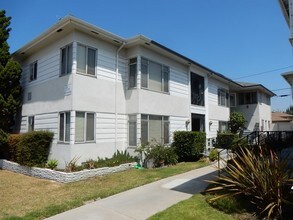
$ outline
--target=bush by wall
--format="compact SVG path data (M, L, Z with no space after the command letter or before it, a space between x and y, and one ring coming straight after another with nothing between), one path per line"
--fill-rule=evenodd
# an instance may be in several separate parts
M237 140L239 139L237 134L232 133L228 132L226 133L218 133L217 136L215 145L217 148L230 149L235 149L237 145L236 144Z
M8 138L8 148L7 153L8 157L5 159L9 159L8 160L16 162L17 160L17 155L18 145L20 141L22 135L20 134L10 134Z
M21 137L19 143L18 142L17 147L16 162L22 165L31 166L45 166L46 163L48 158L49 150L53 137L54 133L47 131L34 131L21 135Z
M173 147L175 152L178 156L178 160L181 161L192 161L197 160L202 153L203 153L205 144L206 144L206 134L203 132L183 131L177 131L175 132L174 133L174 142L172 143L172 147Z

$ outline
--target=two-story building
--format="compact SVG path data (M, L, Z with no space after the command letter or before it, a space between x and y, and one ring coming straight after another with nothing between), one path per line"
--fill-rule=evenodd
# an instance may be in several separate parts
M76 155L81 157L79 162L100 157L111 157L116 150L126 150L133 152L137 145L147 142L165 144L171 144L173 132L177 130L184 130L205 131L208 139L215 138L218 130L222 131L226 129L230 113L230 106L239 111L247 112L248 129L253 130L258 122L266 130L271 122L270 113L262 118L263 109L270 112L270 97L274 94L267 89L260 85L245 85L235 82L224 76L146 37L141 35L128 39L123 38L71 16L67 16L61 20L38 37L21 48L13 56L21 63L23 70L21 83L23 88L23 104L19 129L21 133L33 130L49 130L55 133L50 153L50 157L58 160L61 168Z

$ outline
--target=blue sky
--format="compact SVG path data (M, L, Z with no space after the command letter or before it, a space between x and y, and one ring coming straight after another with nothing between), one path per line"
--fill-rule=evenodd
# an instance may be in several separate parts
M170 0L126 0L122 1L114 0L52 0L48 1L36 0L19 1L15 0L0 0L1 8L6 10L6 14L12 18L9 42L12 53L53 25L58 19L70 14L120 36L127 38L138 34L142 34L194 60L207 67L223 74L232 79L254 74L267 72L256 76L238 79L242 81L260 83L279 95L290 94L289 86L279 74L293 70L293 62L292 49L289 43L289 30L278 4L277 0ZM276 97L272 98L272 110L284 110L292 104L292 97Z

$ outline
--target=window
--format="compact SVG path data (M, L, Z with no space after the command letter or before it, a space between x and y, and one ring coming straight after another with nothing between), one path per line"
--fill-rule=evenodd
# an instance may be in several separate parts
M77 47L77 72L80 73L91 75L95 76L96 62L96 50L80 44L78 44Z
M37 78L37 71L38 63L36 60L34 63L30 64L30 81L36 80Z
M141 61L141 86L142 88L146 88L157 91L165 92L169 92L169 77L170 71L168 66L165 66L161 64L142 58Z
M75 129L75 141L78 142L94 141L95 139L95 128L95 115L94 113L82 112L76 112Z
M191 72L191 104L195 105L204 106L204 77L203 77Z
M228 107L229 105L229 94L227 90L223 89L218 89L218 105L223 106L224 106Z
M28 132L33 131L34 131L34 116L29 116L28 119Z
M61 49L61 70L60 75L62 76L68 74L72 72L72 44L70 44L62 48Z
M31 101L32 97L32 93L30 92L28 92L27 96L27 100L30 101Z
M257 92L248 92L246 93L240 93L239 96L239 105L253 104L257 104Z
M132 58L131 60L130 58L129 67L129 83L128 87L129 89L134 88L138 85L136 85L137 77L137 58Z
M167 116L147 115L142 115L141 118L141 140L142 144L150 143L151 144L168 144L169 142L169 117Z
M136 146L137 144L137 126L136 115L129 115L128 128L129 126L128 130L129 134L129 146Z
M204 132L205 130L205 116L203 115L197 114L193 114L193 113L191 114L192 122L191 120L192 131L199 131Z
M236 107L236 93L230 93L230 107Z
M59 116L59 141L64 142L69 142L70 140L70 112L61 112Z
M228 131L228 122L226 121L219 121L219 127L218 131L220 132L224 132Z

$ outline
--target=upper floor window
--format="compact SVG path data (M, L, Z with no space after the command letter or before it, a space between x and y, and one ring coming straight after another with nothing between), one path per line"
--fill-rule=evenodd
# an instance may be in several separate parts
M128 84L129 82L128 88L135 88L137 85L137 58L132 58L131 60L130 58L129 65L129 77Z
M34 131L34 123L35 119L34 121L34 116L29 116L28 119L28 132L33 131Z
M147 115L141 115L141 140L142 144L150 143L151 144L165 144L169 143L169 117L167 116Z
M244 93L239 93L239 105L253 104L257 104L257 92L248 92Z
M30 81L36 80L37 78L37 76L38 62L36 61L30 64Z
M95 115L94 113L84 112L76 112L75 129L75 141L77 142L81 142L94 141L95 139Z
M230 93L230 107L236 107L236 93Z
M169 77L170 71L169 67L149 60L145 58L141 58L141 87L143 88L147 88L156 91L165 92L169 92Z
M96 62L96 49L91 48L80 44L78 44L77 47L77 72L80 73L91 75L95 76Z
M72 44L69 44L62 48L61 49L61 68L60 75L62 76L68 74L72 72Z
M218 105L223 106L224 106L228 107L229 105L229 94L227 90L223 89L218 89Z
M203 77L191 72L191 104L195 105L204 106L204 77Z
M64 142L69 142L70 140L70 112L63 112L59 114L59 141Z

